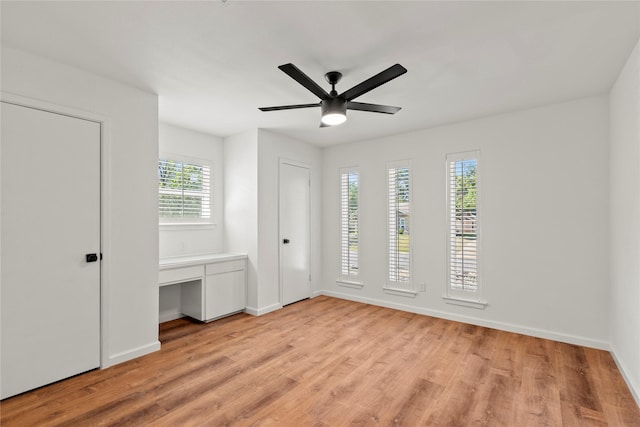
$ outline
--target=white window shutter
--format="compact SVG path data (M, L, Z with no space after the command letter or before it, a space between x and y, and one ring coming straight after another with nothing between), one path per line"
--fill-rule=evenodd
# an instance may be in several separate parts
M341 232L341 277L347 280L357 278L359 271L359 260L358 256L359 250L359 174L357 170L348 170L342 169L340 175L341 213L340 212Z
M158 167L159 193L159 216L162 222L168 223L203 222L210 222L211 218L211 169L210 165L164 158L159 160Z
M473 299L477 297L480 288L479 267L479 205L478 152L467 152L447 155L447 165L448 247L448 295L453 296L460 296Z
M390 162L387 167L388 173L388 287L412 291L411 264L411 191L410 166L408 160L399 162Z

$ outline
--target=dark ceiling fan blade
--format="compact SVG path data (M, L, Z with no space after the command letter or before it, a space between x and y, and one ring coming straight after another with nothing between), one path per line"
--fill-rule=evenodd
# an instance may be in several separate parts
M357 110L361 111L374 112L388 114L394 114L401 110L401 107L390 106L384 105L364 103L350 101L346 103L346 108L352 110Z
M313 104L304 104L292 105L282 106L266 107L262 107L258 109L262 111L264 112L271 111L295 109L305 108L318 107L320 106L320 103L315 103Z
M329 98L329 94L309 77L294 65L292 63L288 63L280 66L278 68L287 74L322 100Z
M340 97L348 101L350 101L372 90L407 72L407 69L399 64L396 64L368 79L355 86L341 94Z

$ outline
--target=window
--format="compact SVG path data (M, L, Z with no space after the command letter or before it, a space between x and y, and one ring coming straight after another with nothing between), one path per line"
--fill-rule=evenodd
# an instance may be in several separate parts
M340 173L341 199L341 278L345 280L354 280L358 278L359 266L359 260L358 256L359 246L359 216L358 203L359 181L359 174L357 170L353 169L342 169Z
M411 276L411 203L410 170L409 160L408 161L392 162L387 164L388 172L388 288L412 291Z
M159 215L161 223L211 223L211 168L206 161L187 161L165 158L160 158L158 165L159 195Z
M448 296L479 301L480 280L479 271L479 203L480 199L479 186L479 151L450 154L446 157L447 168L448 242Z

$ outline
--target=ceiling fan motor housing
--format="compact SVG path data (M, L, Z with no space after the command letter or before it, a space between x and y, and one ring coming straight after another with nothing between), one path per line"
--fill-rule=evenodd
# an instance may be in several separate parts
M331 97L333 98L328 98L321 101L321 106L323 122L326 124L331 125L342 123L346 118L346 102L343 98L339 97ZM341 116L342 118L339 122L331 123L331 116Z

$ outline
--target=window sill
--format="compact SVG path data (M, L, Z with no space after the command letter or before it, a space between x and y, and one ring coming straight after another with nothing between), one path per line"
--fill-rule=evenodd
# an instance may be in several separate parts
M215 229L217 226L217 224L211 223L159 223L159 230L169 231L188 230L192 230Z
M489 304L485 301L477 300L473 300L456 297L443 296L445 303L455 305L472 308L479 309L483 309Z
M395 295L412 298L416 298L417 292L409 290L401 289L397 288L383 287L383 291L388 294Z
M362 289L364 285L362 282L344 279L339 278L335 280L339 287L340 286L358 289Z

